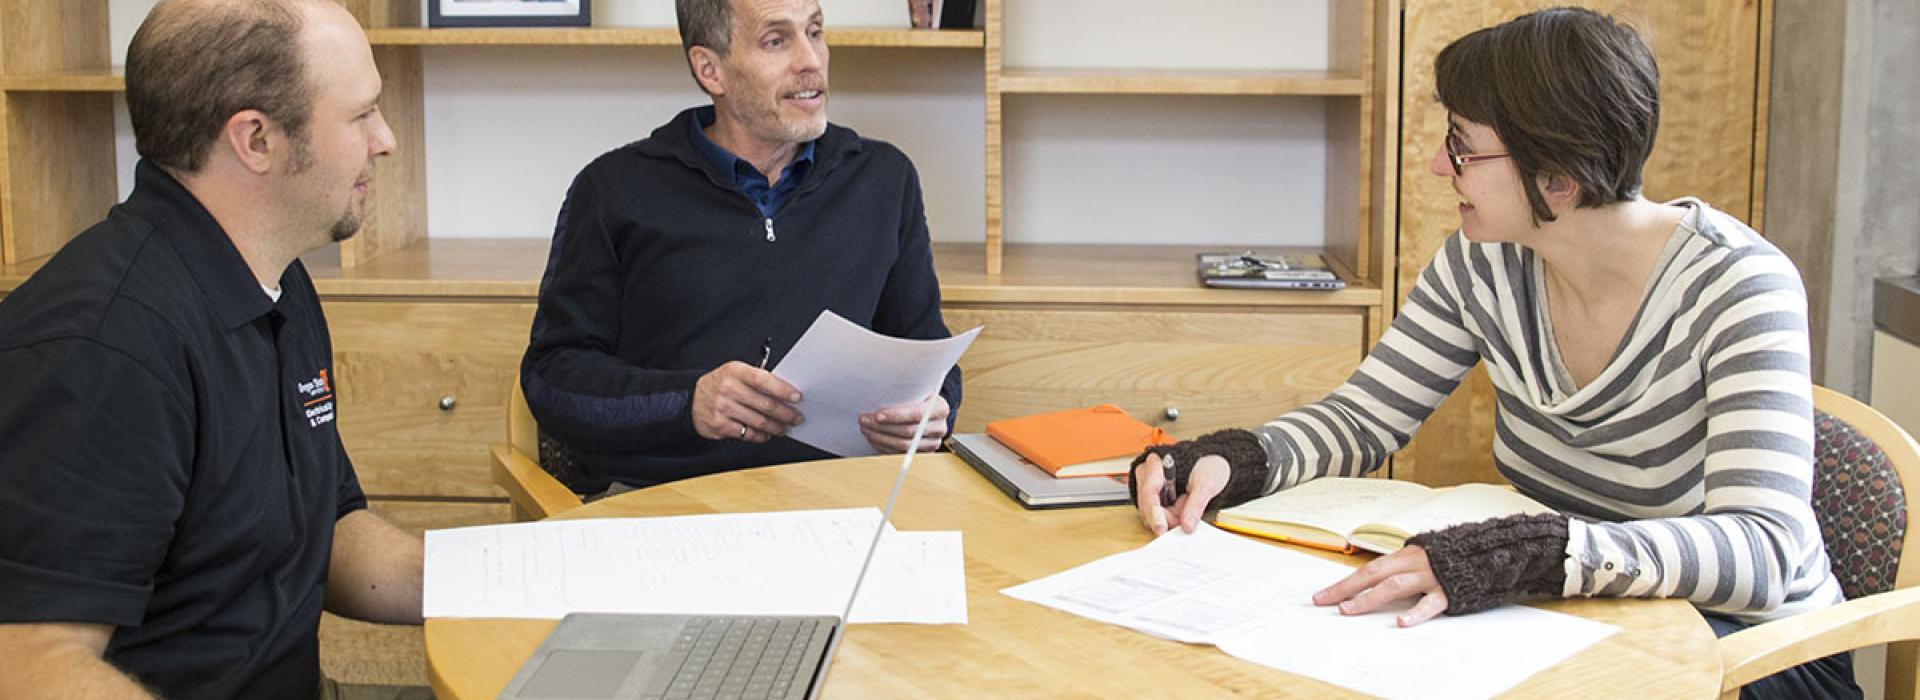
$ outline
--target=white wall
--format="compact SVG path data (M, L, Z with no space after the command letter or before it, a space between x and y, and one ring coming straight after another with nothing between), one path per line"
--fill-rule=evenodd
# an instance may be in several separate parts
M1010 242L1316 244L1324 238L1324 104L1319 98L1117 97L1011 96L1005 104L1007 236ZM435 237L547 237L566 187L580 167L600 153L644 136L684 107L705 103L676 49L592 47L442 47L424 49L426 143L400 146L426 149L428 234ZM1049 0L1008 2L1006 51L1008 67L1108 67L1325 69L1328 0L1277 4L1269 0L1208 0L1170 13L1162 0ZM894 142L916 161L923 179L932 231L939 241L978 241L984 238L984 152L982 63L979 51L843 48L833 52L831 118L868 136ZM906 26L905 0L823 0L830 26ZM595 0L598 26L672 26L672 0ZM123 63L125 43L155 0L110 0L115 63ZM130 188L134 146L121 109L118 137L122 194Z

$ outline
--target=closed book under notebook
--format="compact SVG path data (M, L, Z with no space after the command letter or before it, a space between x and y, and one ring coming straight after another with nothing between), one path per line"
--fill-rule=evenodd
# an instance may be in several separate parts
M1147 447L1175 442L1164 431L1133 418L1115 405L1102 405L990 422L986 426L987 434L1058 478L1125 474L1132 459Z
M1359 549L1385 554L1398 550L1415 534L1509 515L1552 513L1552 509L1505 486L1489 484L1469 484L1437 489L1410 482L1365 478L1322 477L1219 512L1214 523L1224 529L1329 550L1349 552Z

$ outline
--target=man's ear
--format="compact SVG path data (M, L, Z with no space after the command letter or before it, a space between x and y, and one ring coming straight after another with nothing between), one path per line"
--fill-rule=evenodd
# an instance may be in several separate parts
M243 110L232 115L224 126L215 148L228 150L241 166L257 174L265 174L271 170L273 151L280 146L282 141L279 131L263 112L256 110Z
M717 96L725 94L726 90L722 67L722 57L714 50L705 46L694 46L688 49L688 62L697 81L710 95Z

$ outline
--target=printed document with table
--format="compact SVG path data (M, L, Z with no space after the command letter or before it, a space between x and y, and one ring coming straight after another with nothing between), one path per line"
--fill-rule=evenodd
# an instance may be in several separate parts
M1512 605L1472 615L1440 618L1409 628L1397 627L1392 614L1343 616L1333 606L1313 606L1310 595L1350 574L1354 568L1289 549L1239 537L1203 524L1193 535L1174 530L1135 550L1113 555L1052 576L1002 590L1007 595L1096 620L1187 643L1211 644L1240 659L1388 698L1488 697L1503 691L1614 633L1618 628L1572 616Z

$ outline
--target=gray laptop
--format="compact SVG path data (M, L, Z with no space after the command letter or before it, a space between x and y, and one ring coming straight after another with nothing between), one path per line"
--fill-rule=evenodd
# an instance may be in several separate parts
M1115 478L1095 476L1058 479L985 433L964 433L951 436L946 443L952 451L1018 503L1029 509L1038 509L1123 504L1128 502L1128 489L1125 482Z
M894 486L841 616L752 616L578 613L566 615L499 696L519 700L576 700L610 698L644 698L653 700L758 698L802 700L818 696L830 660L881 535L891 515L916 450L911 448L904 456ZM911 444L917 448L928 418L924 412Z

